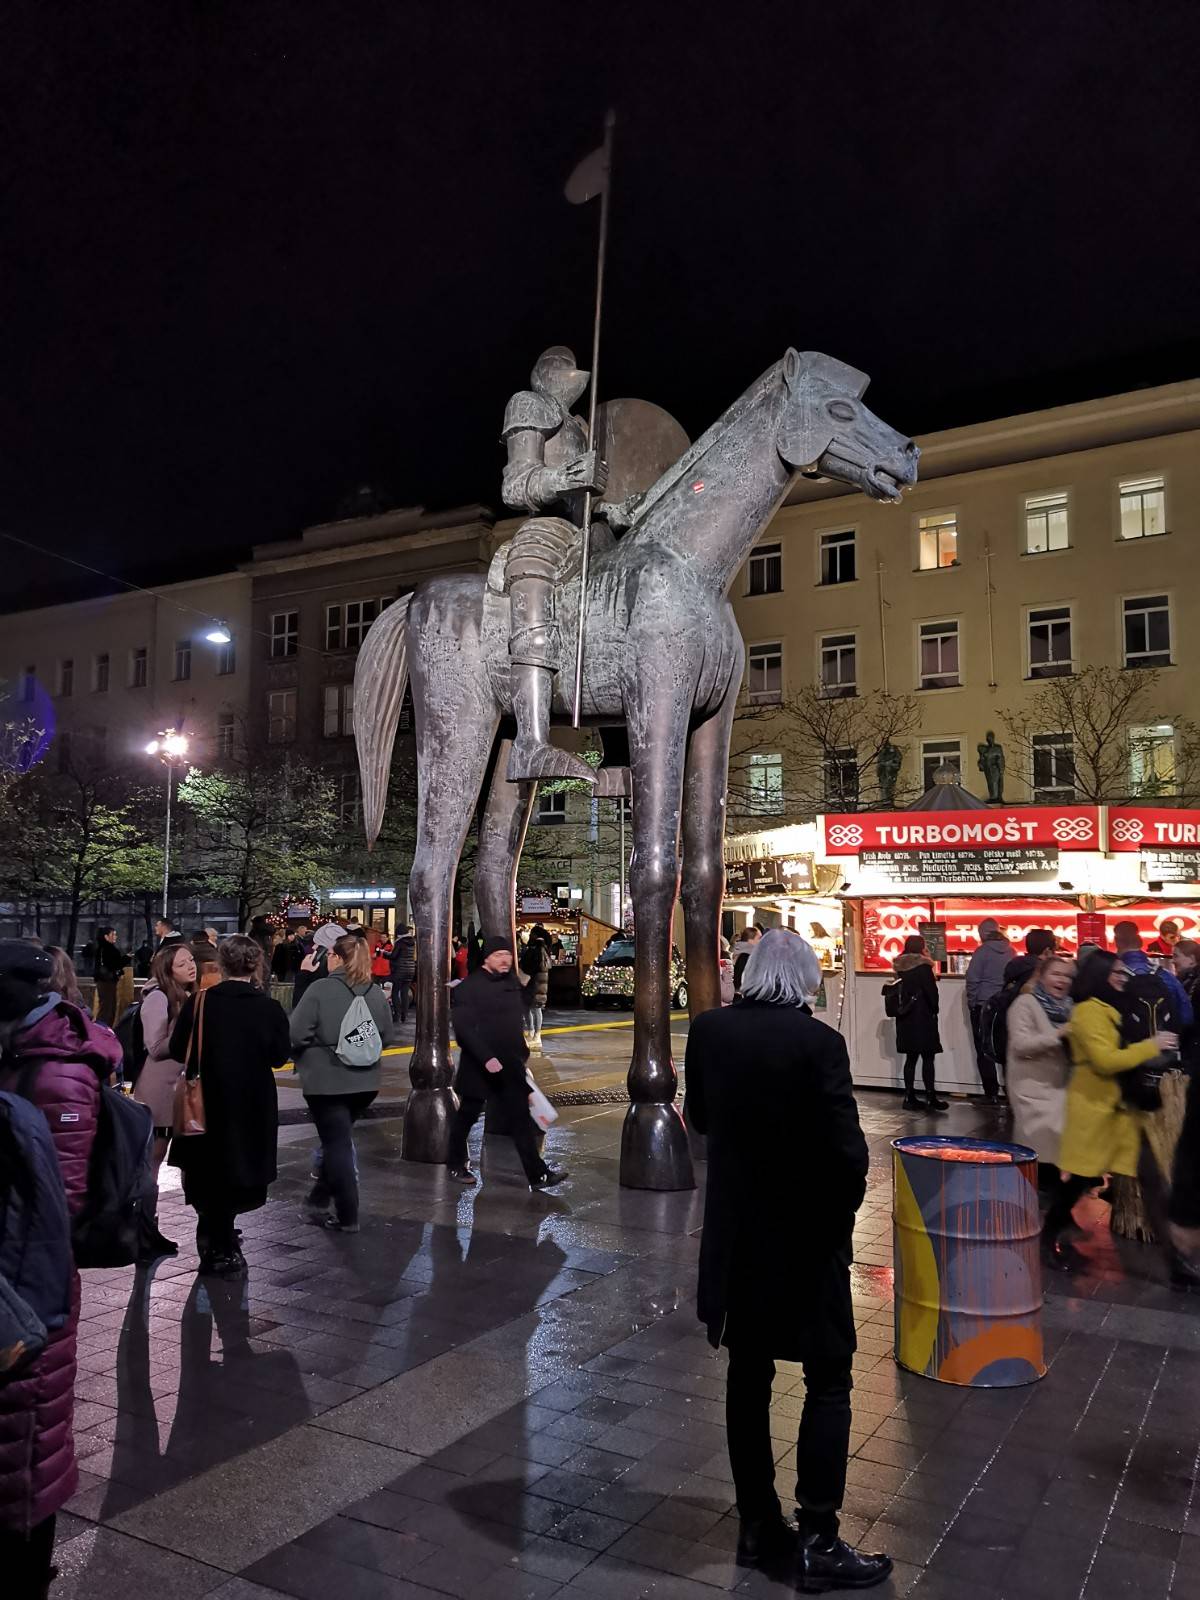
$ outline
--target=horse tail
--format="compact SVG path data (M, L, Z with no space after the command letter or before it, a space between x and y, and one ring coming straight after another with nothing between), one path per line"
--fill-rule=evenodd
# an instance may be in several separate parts
M391 758L409 675L407 622L411 595L403 595L388 606L374 622L359 653L354 677L355 735L362 786L363 816L368 848L373 848L382 827L386 804Z

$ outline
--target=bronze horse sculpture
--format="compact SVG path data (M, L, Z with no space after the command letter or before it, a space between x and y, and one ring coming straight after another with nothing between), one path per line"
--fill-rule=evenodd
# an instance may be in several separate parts
M624 537L592 561L587 584L582 721L628 729L634 841L629 877L636 930L634 1039L619 1173L622 1186L666 1190L694 1185L686 1128L675 1104L678 1080L671 1053L669 983L672 920L682 875L688 991L692 1015L720 1004L718 950L729 746L745 651L727 594L737 573L798 473L845 483L892 503L916 480L918 448L862 405L867 376L822 354L788 351L634 505ZM419 953L416 1035L402 1154L416 1161L444 1161L453 1105L448 996L451 896L456 867L504 719L510 715L507 600L495 578L476 575L433 578L388 608L375 622L361 651L355 678L355 715L367 839L373 843L382 825L391 755L406 685L411 680L418 761L417 843L409 885ZM512 930L517 866L538 785L506 780L508 739L501 741L480 825L474 891L484 930ZM556 603L565 660L574 660L579 580L565 582ZM553 708L559 721L568 719L570 684L559 674Z

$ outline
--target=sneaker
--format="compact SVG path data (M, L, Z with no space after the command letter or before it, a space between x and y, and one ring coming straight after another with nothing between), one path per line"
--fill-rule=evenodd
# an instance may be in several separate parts
M886 1554L863 1554L839 1538L827 1539L815 1536L801 1541L794 1585L800 1593L822 1593L833 1590L870 1588L885 1582L892 1572L893 1562Z
M740 1565L773 1570L791 1566L797 1554L798 1536L796 1525L777 1514L772 1518L740 1521L735 1561Z
M538 1179L530 1183L529 1187L531 1192L548 1189L564 1181L569 1175L566 1169L558 1169L547 1167Z
M447 1175L452 1180L465 1185L475 1185L478 1181L477 1175L470 1165L460 1167L452 1167L447 1169Z

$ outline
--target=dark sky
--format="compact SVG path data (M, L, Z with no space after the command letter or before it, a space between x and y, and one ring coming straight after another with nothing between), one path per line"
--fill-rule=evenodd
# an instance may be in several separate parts
M1200 371L1197 313L1198 13L1194 0L943 0L670 6L391 0L114 0L102 5L39 0L7 8L0 74L0 237L4 290L0 335L0 527L130 578L214 570L258 542L329 517L351 485L370 479L399 503L439 507L498 498L502 406L546 343L589 344L596 207L569 208L561 186L614 102L620 115L602 394L637 394L670 408L694 435L790 344L830 351L871 373L874 409L913 432ZM0 601L74 593L69 569L0 549Z

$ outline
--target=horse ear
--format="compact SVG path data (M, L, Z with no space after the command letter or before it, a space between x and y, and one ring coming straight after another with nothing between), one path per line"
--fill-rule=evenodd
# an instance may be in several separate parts
M814 369L814 363L829 359L812 353L800 353L790 348L784 358L782 372L788 394L776 442L779 453L789 465L798 469L814 465L831 443L835 429L822 402L825 397L825 386Z

